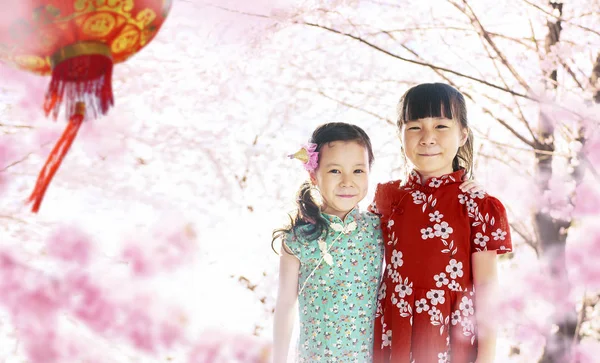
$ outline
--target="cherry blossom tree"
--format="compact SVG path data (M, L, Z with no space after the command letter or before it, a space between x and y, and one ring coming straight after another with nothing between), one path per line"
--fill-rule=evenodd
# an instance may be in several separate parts
M549 305L545 311L518 317L522 324L512 325L516 333L532 328L547 342L542 352L523 352L529 357L539 355L540 362L560 362L580 359L578 351L570 352L585 336L597 337L597 286L599 277L594 270L581 271L583 265L592 263L593 259L585 259L577 249L596 249L587 239L597 240L598 232L590 228L588 216L598 213L597 132L599 102L600 38L598 2L538 1L518 0L504 2L442 0L418 3L399 1L360 1L322 2L289 14L284 25L260 50L279 58L285 66L265 75L264 82L293 89L298 100L309 95L335 103L338 119L358 112L368 118L367 129L380 143L378 162L388 168L386 178L400 176L393 155L398 153L398 146L389 135L395 134L393 107L399 96L410 84L429 81L444 81L459 88L471 102L469 107L477 138L481 140L477 170L490 188L501 195L511 210L513 233L519 246L512 262L525 284L517 306L526 306L528 300ZM536 255L536 269L524 269L518 253ZM517 355L523 348L515 343L512 353ZM269 17L269 14L246 14L251 17ZM538 340L528 339L532 346L539 346ZM550 323L538 321L544 315ZM279 53L285 44L294 44ZM577 230L591 234L584 237Z
M0 354L26 356L33 362L42 354L63 362L74 357L105 362L146 359L200 362L265 360L278 259L270 247L270 231L286 222L285 212L293 209L294 193L306 175L285 157L306 141L314 126L331 120L359 123L372 137L376 155L373 183L402 177L405 165L400 155L394 112L399 97L407 88L419 82L440 81L454 85L465 94L477 142L476 177L508 206L517 251L502 261L504 292L497 302L508 345L504 359L513 362L562 362L565 354L580 362L591 362L598 352L600 271L597 263L600 235L593 218L599 213L597 116L600 102L600 3L596 0L566 1L530 0L487 1L326 0L265 2L175 0L170 16L153 44L127 63L115 67L114 84L116 104L108 116L85 125L47 194L39 216L31 216L23 202L49 149L64 126L42 119L38 103L45 89L45 80L0 67L0 268L0 333L5 339ZM39 346L40 339L54 344Z

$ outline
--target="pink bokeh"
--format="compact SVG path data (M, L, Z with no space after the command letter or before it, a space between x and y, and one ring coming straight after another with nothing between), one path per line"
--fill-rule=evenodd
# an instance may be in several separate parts
M8 183L7 171L5 170L12 161L13 163L15 152L13 146L8 137L5 136L3 141L0 145L0 195L2 195Z
M188 225L169 226L165 225L157 229L152 237L141 235L129 239L125 244L122 253L122 258L130 264L132 273L137 276L142 277L147 277L163 271L170 271L192 261L197 252L197 248L196 235L192 226Z
M248 363L265 363L270 362L271 346L263 340L253 336L229 333L222 331L207 331L199 337L198 342L193 346L192 351L189 357L189 363L229 363L233 362Z
M576 217L581 217L586 216L597 215L600 211L600 189L596 181L586 181L579 185L576 191L576 196L575 207L574 212Z
M2 79L2 86L7 89L11 90L16 99L15 105L23 111L25 119L34 121L43 116L43 104L47 86L50 81L50 77L44 77L21 70L10 67L0 62L0 79Z
M78 228L63 226L54 231L47 240L47 249L50 255L58 259L68 263L75 263L81 266L85 266L89 264L94 247L91 241L91 237Z
M101 274L93 273L93 268L100 257L90 236L79 228L71 226L61 226L51 233L45 243L48 256L58 268L52 273L32 267L6 250L0 252L0 307L8 311L27 355L32 362L69 362L85 352L85 346L70 344L77 341L77 337L61 330L58 321L59 316L67 316L85 326L97 336L124 342L139 351L156 354L186 341L186 315L181 309L161 302L158 298L143 292L136 292L137 283L135 279L121 278L119 289L113 291L114 287L106 284ZM160 256L147 255L147 262L159 266L151 260ZM171 235L165 240L177 243L177 238Z

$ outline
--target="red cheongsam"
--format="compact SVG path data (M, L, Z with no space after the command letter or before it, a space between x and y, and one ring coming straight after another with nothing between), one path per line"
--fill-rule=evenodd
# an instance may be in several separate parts
M419 174L413 170L406 184L396 181L378 185L374 202L370 209L381 216L382 229L384 234L386 266L378 296L378 305L375 326L374 362L409 363L466 363L475 362L477 355L477 335L474 306L474 291L471 264L471 254L479 251L494 250L499 254L511 251L512 247L509 227L504 206L496 199L482 192L462 193L459 188L465 170L460 171L427 180L423 186Z

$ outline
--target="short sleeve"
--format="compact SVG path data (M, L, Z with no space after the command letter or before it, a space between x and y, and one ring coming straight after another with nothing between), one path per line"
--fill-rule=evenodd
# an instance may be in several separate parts
M469 208L468 212L471 222L471 248L472 252L496 250L498 254L508 253L512 251L512 246L510 228L505 208L501 202L496 198L486 195L478 198L472 195L472 199L468 204Z
M378 184L376 190L373 202L368 206L368 211L381 217L385 217L390 215L392 207L391 203L395 198L395 194L399 189L400 181L393 181L386 183L382 184Z
M372 203L367 207L368 212L378 215L380 215L379 211L377 207L377 198L380 192L380 188L381 184L378 184L376 188L376 190L374 198Z
M379 245L383 245L383 235L381 227L381 220L379 216L373 212L371 211L370 211L366 213L367 220L369 224L373 231L373 240Z
M285 233L283 239L282 237L282 242L288 252L291 252L298 260L302 262L302 257L301 253L302 249L300 245L300 242L298 238L294 233L295 232L287 232L289 233Z

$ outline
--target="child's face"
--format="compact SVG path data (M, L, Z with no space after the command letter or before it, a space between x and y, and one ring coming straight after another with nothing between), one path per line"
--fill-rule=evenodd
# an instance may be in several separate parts
M320 150L320 159L318 168L311 175L311 180L319 189L323 199L323 212L331 215L335 215L343 219L366 195L368 190L369 159L367 149L355 141L335 141L322 146Z
M468 134L467 130L462 128L459 123L454 120L443 118L425 118L407 122L402 127L402 140L406 156L414 166L417 171L425 178L436 177L453 172L452 162L457 153L458 149L465 144Z

